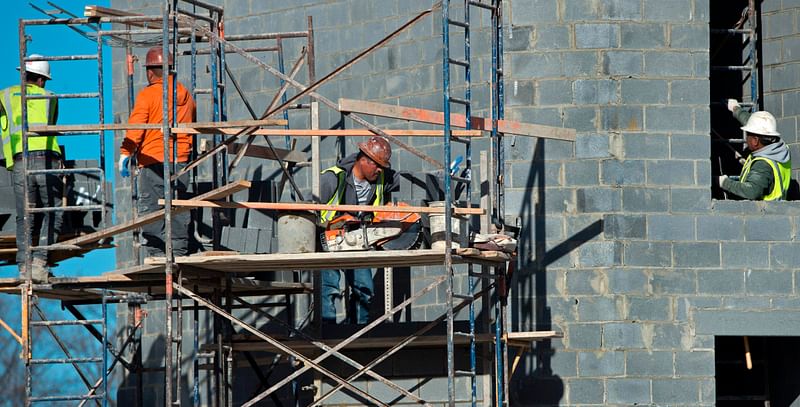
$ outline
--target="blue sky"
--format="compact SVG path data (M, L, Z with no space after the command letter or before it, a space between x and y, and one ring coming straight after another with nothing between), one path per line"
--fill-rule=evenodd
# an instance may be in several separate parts
M28 1L10 0L5 3L0 19L0 37L7 57L0 59L0 89L19 83L18 71L19 61L18 56L19 48L18 19L47 19L45 15L31 7ZM95 54L97 50L96 43L86 39L64 25L27 27L26 34L30 37L27 45L28 54L37 53L50 56ZM47 88L57 93L73 93L96 92L98 88L97 61L52 61L51 66L52 80L47 83ZM96 275L114 268L114 249L105 249L92 252L83 257L66 261L53 270L54 274L63 276ZM99 107L97 99L62 99L59 103L59 124L78 124L97 123L99 119ZM65 145L66 159L99 159L99 136L71 136L59 138L59 143ZM88 3L53 0L54 3L82 17L84 4L108 6L109 0L94 0ZM106 105L105 110L105 122L112 122L111 102L111 68L107 60L104 72ZM116 155L113 149L113 133L106 133L107 179L112 180ZM0 271L0 277L13 277L16 273L16 267L2 267ZM45 0L31 0L33 4L45 10L53 9ZM103 54L110 57L110 50L107 46Z

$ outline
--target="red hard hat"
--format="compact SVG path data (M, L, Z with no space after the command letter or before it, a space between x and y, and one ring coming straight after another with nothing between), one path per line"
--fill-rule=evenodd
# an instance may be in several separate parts
M163 65L163 61L162 46L154 46L148 50L146 55L145 62L145 67L155 66L160 67ZM173 58L170 52L168 59L168 65L171 66L173 65Z
M387 140L382 137L376 136L372 136L365 142L358 143L358 148L366 155L382 167L389 168L391 165L390 161L392 153L390 145Z

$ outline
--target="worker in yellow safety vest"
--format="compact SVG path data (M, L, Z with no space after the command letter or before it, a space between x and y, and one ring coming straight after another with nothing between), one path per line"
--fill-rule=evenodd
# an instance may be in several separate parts
M7 169L11 170L16 198L16 233L17 249L16 260L18 264L21 279L26 279L28 274L25 264L25 259L28 243L24 233L24 179L25 169L22 164L23 142L22 106L21 101L21 85L15 85L0 91L0 128L2 132L3 155L5 159ZM41 55L33 54L26 58L25 73L27 126L56 124L58 114L58 101L53 92L44 89L46 82L52 79L49 64ZM28 170L61 169L63 164L57 137L52 134L28 134ZM58 173L34 174L28 178L28 204L37 207L57 207L62 205L63 181ZM33 229L36 222L31 218L31 241L39 246L43 246L55 243L62 224L62 214L57 212L44 212L40 230ZM32 281L36 283L46 283L49 275L47 264L47 251L37 251L33 253L30 273ZM42 96L42 98L29 98L32 96Z
M382 205L389 200L388 195L397 185L396 173L390 169L391 147L383 137L374 136L364 142L358 143L359 152L341 159L336 165L322 171L320 182L320 200L330 205ZM362 324L368 322L371 303L374 293L374 286L371 268L345 270L346 284L351 287L351 305L348 317L349 322ZM322 283L321 301L322 322L333 323L337 322L336 302L342 295L340 290L341 270L325 270L321 271ZM335 218L336 210L329 210L320 212L320 218L323 223L329 222Z

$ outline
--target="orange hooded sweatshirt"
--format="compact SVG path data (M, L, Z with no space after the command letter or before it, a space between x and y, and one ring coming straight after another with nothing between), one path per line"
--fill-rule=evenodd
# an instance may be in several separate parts
M150 129L148 130L128 130L121 146L121 154L131 156L137 153L137 162L140 167L163 162L163 136L161 130ZM161 124L163 103L162 96L163 78L157 78L153 83L143 89L138 95L129 119L129 124ZM181 83L177 81L177 123L194 123L196 116L196 108L195 103L190 93ZM192 144L192 136L188 134L177 134L178 162L188 162ZM173 92L169 91L169 114L171 123L172 117ZM174 81L170 78L170 90ZM172 157L172 148L170 144L170 157Z

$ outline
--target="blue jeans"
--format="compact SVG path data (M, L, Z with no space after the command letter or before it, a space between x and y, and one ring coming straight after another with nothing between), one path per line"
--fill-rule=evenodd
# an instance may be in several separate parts
M366 324L369 320L370 307L374 292L374 286L372 278L372 270L367 268L361 269L352 269L344 270L345 273L346 283L351 289L350 309L348 313L347 321L351 323ZM341 270L322 270L322 290L321 295L322 307L322 321L328 323L336 323L336 307L335 302L342 294L339 287L341 275Z
M28 199L31 207L57 207L62 206L63 183L61 174L39 174L29 176L28 191ZM17 265L22 265L25 260L25 253L28 243L24 236L23 216L25 211L23 199L24 189L24 173L21 158L15 157L12 171L13 187L16 198L16 235L18 250L16 254ZM42 214L36 214L31 221L31 238L34 243L38 240L38 246L44 246L55 243L63 222L63 212L46 212ZM56 169L62 168L62 161L59 155L53 152L43 151L29 151L28 166L29 170ZM33 258L46 261L48 257L48 252L38 250L33 252ZM42 217L41 229L36 230L35 219Z

